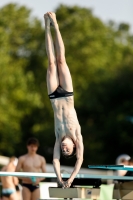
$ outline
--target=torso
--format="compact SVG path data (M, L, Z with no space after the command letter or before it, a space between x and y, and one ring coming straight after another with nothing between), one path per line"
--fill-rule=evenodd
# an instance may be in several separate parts
M55 129L55 133L56 137L57 137L61 140L64 136L68 135L70 137L75 141L76 141L76 137L75 133L77 128L79 127L79 123L78 121L76 112L74 108L74 101L73 96L68 96L70 97L64 97L55 99L51 99L51 103L54 111L54 115Z
M33 156L31 156L27 154L23 156L22 157L23 160L22 167L23 172L41 172L42 158L41 156L37 154ZM32 183L32 180L29 178L24 178L23 181L23 183Z

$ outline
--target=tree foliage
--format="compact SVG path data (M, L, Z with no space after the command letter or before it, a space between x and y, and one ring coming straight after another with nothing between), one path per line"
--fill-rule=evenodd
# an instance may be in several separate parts
M57 8L56 13L60 28L66 48L66 59L72 75L74 87L75 105L82 131L85 149L84 160L84 168L89 164L109 164L114 163L117 156L122 153L133 154L132 149L132 124L126 120L128 116L133 116L133 111L132 107L133 91L132 81L133 73L133 35L130 34L130 28L128 24L122 23L118 25L113 22L106 24L94 15L90 9L75 6L72 7L61 5ZM11 156L13 154L19 156L26 152L26 141L29 137L34 136L38 138L40 143L39 153L46 157L47 162L51 162L54 142L55 138L54 133L54 127L53 112L47 94L46 83L45 79L47 66L47 59L45 51L44 36L45 31L40 21L31 15L31 11L26 7L15 4L10 4L0 9L0 51L1 55L0 64L0 133L1 140L0 145L0 154ZM73 161L67 161L62 158L62 164L73 164Z

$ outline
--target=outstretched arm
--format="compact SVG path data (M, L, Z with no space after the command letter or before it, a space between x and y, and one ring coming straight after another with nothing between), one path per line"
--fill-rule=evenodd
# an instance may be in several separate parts
M82 137L81 133L81 129L79 125L78 131L77 129L76 134L77 139L76 146L76 154L77 160L73 171L70 177L65 184L66 187L70 187L71 185L71 184L78 173L80 169L83 162L83 152L84 150Z
M54 146L53 161L54 171L55 171L58 181L59 185L63 187L64 187L64 183L61 176L60 169L60 143L57 137L56 139L55 146Z

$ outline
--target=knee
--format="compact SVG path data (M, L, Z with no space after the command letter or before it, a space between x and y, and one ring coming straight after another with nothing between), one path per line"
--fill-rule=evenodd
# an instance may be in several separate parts
M58 66L61 66L65 64L66 62L65 56L58 56L57 58L57 62Z
M52 71L56 69L56 63L54 62L49 62L48 69L48 71Z
M49 68L54 68L56 65L56 60L49 60Z

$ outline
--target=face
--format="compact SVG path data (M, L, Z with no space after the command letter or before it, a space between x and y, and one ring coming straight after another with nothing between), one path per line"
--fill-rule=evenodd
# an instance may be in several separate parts
M28 152L29 153L36 153L36 152L38 148L38 146L34 144L29 145L27 146Z
M130 161L129 164L131 166L133 166L133 162Z
M75 146L75 145L71 139L72 138L65 138L61 143L61 149L63 154L66 155L71 155L73 151L73 149Z
M125 165L129 165L129 161L126 160L122 163Z

